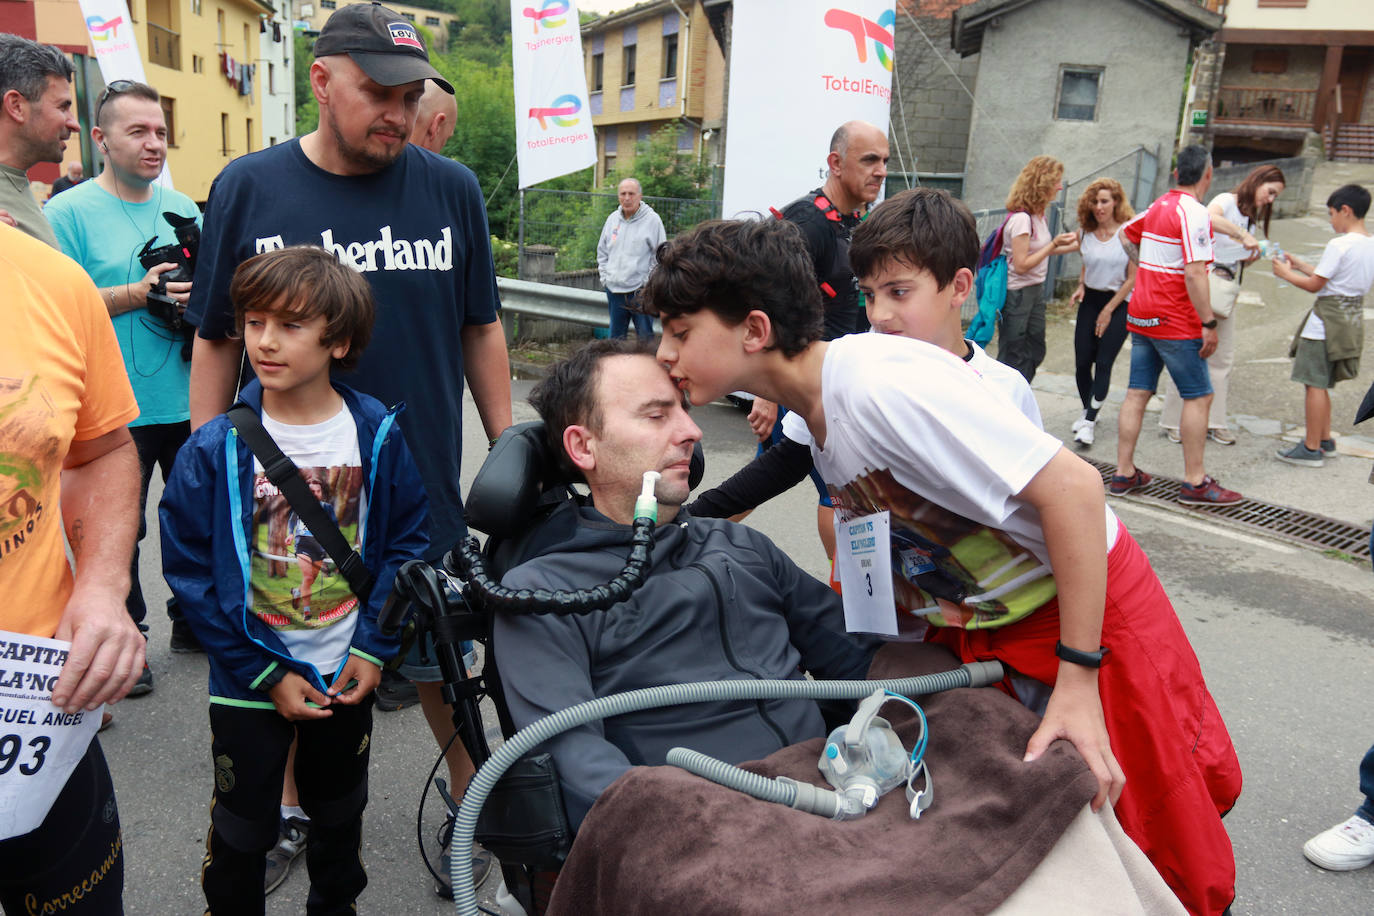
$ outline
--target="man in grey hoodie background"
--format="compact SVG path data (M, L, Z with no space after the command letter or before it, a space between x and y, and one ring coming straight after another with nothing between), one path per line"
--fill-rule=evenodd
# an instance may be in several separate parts
M597 247L598 272L607 296L610 315L610 334L613 339L627 337L629 320L632 316L638 338L647 339L653 336L653 320L637 309L639 294L655 262L655 251L667 239L660 216L642 199L642 187L636 178L625 178L618 186L619 207L609 215L604 225Z

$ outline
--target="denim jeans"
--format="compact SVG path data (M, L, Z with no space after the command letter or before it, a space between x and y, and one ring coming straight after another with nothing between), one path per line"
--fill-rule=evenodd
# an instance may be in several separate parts
M648 339L654 336L652 317L637 310L639 291L618 293L607 290L606 294L610 313L610 337L615 338L627 338L629 322L632 317L637 336L642 339Z
M1161 372L1167 368L1175 387L1183 400L1197 399L1213 393L1207 363L1200 355L1203 339L1162 339L1149 337L1132 331L1132 346L1128 388L1155 392Z
M1360 765L1360 789L1365 798L1356 814L1374 824L1374 747L1371 747L1364 756Z

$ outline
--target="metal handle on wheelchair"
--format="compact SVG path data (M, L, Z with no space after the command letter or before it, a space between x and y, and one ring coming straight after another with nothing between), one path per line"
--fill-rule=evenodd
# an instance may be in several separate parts
M487 607L506 613L547 613L565 615L604 610L626 599L643 584L648 574L653 544L652 537L655 521L646 517L637 517L633 523L630 552L622 572L605 584L586 589L569 590L531 589L510 589L492 580L487 574L476 538L469 537L446 556L445 566L460 576Z

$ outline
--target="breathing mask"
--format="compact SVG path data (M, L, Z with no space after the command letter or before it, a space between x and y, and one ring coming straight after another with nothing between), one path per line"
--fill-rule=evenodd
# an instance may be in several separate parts
M881 796L897 786L905 784L910 817L916 819L932 804L933 796L931 777L924 759L927 737L926 717L920 706L908 698L879 689L861 702L852 721L830 732L817 766L826 779L846 801L845 807L858 816L875 806ZM917 712L920 730L912 750L907 753L889 722L877 715L880 707L890 701L904 702ZM923 787L918 790L914 787L919 776L923 779Z

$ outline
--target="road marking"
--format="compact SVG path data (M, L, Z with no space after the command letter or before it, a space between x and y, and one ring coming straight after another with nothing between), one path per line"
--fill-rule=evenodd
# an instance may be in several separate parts
M1131 501L1117 504L1154 516L1160 521L1181 525L1212 535L1220 535L1251 546L1264 547L1279 553L1289 555L1296 554L1299 548L1283 544L1269 539L1247 535L1223 525L1205 523L1182 513L1156 507L1143 503Z

